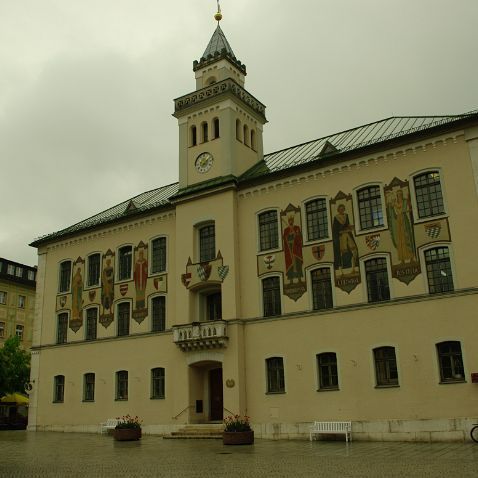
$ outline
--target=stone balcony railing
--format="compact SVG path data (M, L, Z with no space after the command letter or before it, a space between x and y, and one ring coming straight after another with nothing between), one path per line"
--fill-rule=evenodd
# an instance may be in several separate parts
M188 324L173 326L173 341L184 351L189 351L205 349L214 349L227 347L228 338L227 333L227 325L226 321L221 320L217 321L195 322Z

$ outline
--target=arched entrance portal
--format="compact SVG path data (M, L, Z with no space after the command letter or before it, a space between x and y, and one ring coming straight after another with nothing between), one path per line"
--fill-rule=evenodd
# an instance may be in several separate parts
M222 363L215 361L206 361L193 362L189 367L189 384L190 402L192 405L190 415L190 423L203 423L223 421L223 384Z

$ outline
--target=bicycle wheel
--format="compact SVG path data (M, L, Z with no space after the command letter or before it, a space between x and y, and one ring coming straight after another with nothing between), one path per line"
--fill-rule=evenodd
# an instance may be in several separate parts
M477 425L473 427L470 432L471 439L475 442L478 443L478 425Z

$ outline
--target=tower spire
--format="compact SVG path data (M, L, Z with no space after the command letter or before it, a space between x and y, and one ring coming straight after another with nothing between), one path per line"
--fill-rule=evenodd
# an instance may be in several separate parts
M218 26L222 18L222 15L220 6L220 2L221 1L217 0L217 12L214 16L215 20L218 22Z

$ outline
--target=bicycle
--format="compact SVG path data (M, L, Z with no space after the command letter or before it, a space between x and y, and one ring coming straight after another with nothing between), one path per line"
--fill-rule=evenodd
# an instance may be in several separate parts
M477 443L478 443L478 423L474 424L470 431L470 435L472 440Z

